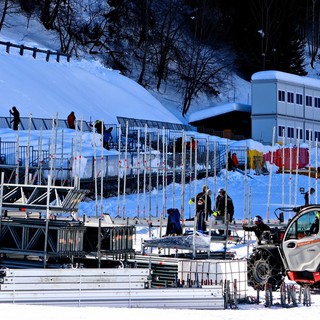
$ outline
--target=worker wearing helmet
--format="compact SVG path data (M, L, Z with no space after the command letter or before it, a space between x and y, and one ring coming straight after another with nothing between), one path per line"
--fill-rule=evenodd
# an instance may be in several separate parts
M271 231L270 227L264 223L262 217L258 215L256 216L255 216L253 220L254 224L255 225L249 226L248 227L247 223L244 223L242 226L243 230L246 231L253 231L255 234L257 239L257 243L260 244L261 244L261 239L262 234L266 231Z
M320 216L320 212L317 212L315 216L315 220L311 226L310 230L310 234L318 234L319 230L319 224Z
M221 188L219 190L218 188L218 193L215 199L215 211L219 210L218 209L220 200L222 197L224 190L225 189Z
M204 185L201 192L197 194L194 198L190 199L189 202L190 205L194 203L196 204L196 210L197 226L197 230L200 231L206 231L206 222L208 219L208 215L212 213L211 204L211 195L212 193L208 186Z

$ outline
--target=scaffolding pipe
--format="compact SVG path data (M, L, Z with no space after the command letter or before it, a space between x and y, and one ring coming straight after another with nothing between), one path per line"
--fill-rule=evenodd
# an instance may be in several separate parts
M300 138L298 135L298 140L296 154L296 172L295 189L295 199L294 206L298 205L297 204L297 200L298 186L298 177L299 161L300 145Z
M273 127L272 144L272 150L271 154L270 169L269 179L268 192L267 210L266 218L269 223L270 213L270 202L271 190L272 178L273 166L274 150L275 132L275 127Z

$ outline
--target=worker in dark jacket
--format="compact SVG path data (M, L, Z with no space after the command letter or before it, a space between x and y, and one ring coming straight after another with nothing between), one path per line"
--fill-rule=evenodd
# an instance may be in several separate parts
M242 226L243 230L246 231L252 231L254 232L257 239L257 243L260 244L261 244L262 236L264 232L268 231L270 232L271 230L269 226L264 223L262 217L258 215L256 216L255 216L253 220L254 224L255 225L249 226L248 227L247 223L244 223Z
M104 131L103 138L103 147L108 150L110 150L110 148L109 144L112 140L113 138L111 133L113 129L113 127L112 127L108 128L108 129Z
M67 119L67 123L69 128L71 129L75 129L75 125L76 117L74 111L73 111L68 115Z
M195 201L196 205L197 229L199 231L206 231L206 221L208 220L208 216L212 213L211 205L211 196L212 192L211 191L207 186L203 186L202 191L196 195L197 196L189 200L190 205L194 203Z
M13 120L11 120L11 123L13 123L13 130L18 130L18 127L20 123L20 114L16 107L14 106L13 105L12 110L9 110L10 114L13 115Z
M310 230L310 234L318 234L319 230L319 224L320 216L320 212L318 212L317 211L316 216L314 223L311 226Z
M221 193L221 196L217 205L217 209L214 214L216 218L216 220L220 220L224 221L225 211L227 211L228 221L231 223L233 219L234 213L234 205L232 200L230 196L228 195L227 195L226 191L222 189ZM226 207L227 205L227 209Z

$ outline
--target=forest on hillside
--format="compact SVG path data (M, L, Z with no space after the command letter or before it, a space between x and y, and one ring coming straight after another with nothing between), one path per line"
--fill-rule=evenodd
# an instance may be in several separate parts
M276 70L301 75L306 75L305 67L307 63L312 67L319 58L320 22L320 0L157 0L2 0L0 4L0 37L2 27L7 26L7 17L22 13L29 19L38 19L46 29L56 31L59 45L56 50L78 57L88 54L100 59L107 66L117 70L136 81L144 87L164 91L167 85L173 83L181 95L182 115L186 115L194 98L201 94L216 96L222 93L232 71L248 81L254 72L266 70Z

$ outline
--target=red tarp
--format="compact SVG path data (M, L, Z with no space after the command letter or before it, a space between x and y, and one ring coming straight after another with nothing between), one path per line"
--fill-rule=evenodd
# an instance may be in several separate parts
M300 169L306 167L309 163L309 153L308 149L304 148L300 148L299 151L299 155L298 164L297 161L297 148L292 148L291 151L291 156L290 153L290 148L286 148L282 149L278 149L277 151L273 152L273 164L274 164L280 168L284 167L284 169L289 169L293 170L296 169L296 165L298 165L298 169ZM271 164L271 152L266 153L268 154L264 154L264 159L265 161L269 161ZM291 164L291 169L290 166L290 162Z

